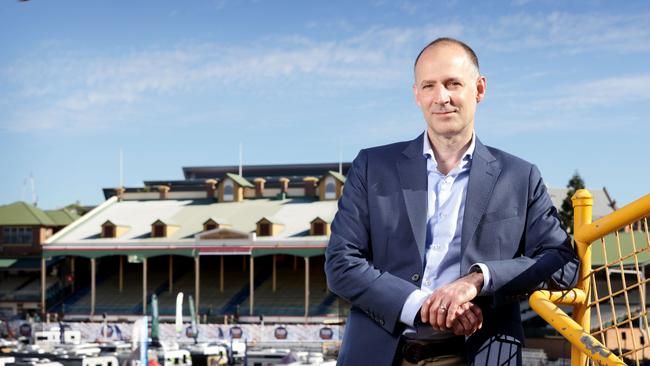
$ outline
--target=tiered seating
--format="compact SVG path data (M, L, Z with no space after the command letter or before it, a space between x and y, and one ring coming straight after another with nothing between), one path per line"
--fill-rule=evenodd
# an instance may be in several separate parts
M137 314L141 312L142 294L142 280L141 273L133 272L126 272L124 280L124 286L122 292L119 291L119 274L116 272L97 284L96 289L96 298L95 313L100 314L104 312L114 314ZM89 289L85 289L85 294L76 301L65 304L65 311L72 314L87 314L90 312L91 300L91 294ZM151 288L151 283L155 283L156 279L148 278L149 288Z
M297 316L304 315L304 270L299 269L295 271L291 268L284 266L277 266L277 287L274 293L272 289L272 280L271 275L259 286L255 290L254 297L254 313L264 315L293 315ZM248 314L249 304L249 297L241 304L240 308L244 315Z
M14 291L24 286L33 280L33 277L27 276L10 276L3 278L0 282L0 299L5 298L13 298Z
M339 304L336 296L328 290L327 285L326 278L323 266L324 266L323 259L315 261L310 267L310 315L317 315L336 314L339 310Z
M184 307L185 315L189 315L189 311L187 306L188 300L187 301L189 295L194 295L194 282L195 280L193 271L188 271L173 283L173 292L170 294L168 290L168 278L164 281L165 285L161 287L161 291L158 295L158 300L159 314L164 315L171 315L175 314L176 297L179 292L183 292L185 297L184 300Z
M41 289L41 285L40 278L33 278L29 283L21 287L13 292L13 298L17 300L35 300L40 299ZM60 288L60 284L58 278L53 276L46 276L46 297L48 298L55 295Z
M249 277L249 273L242 270L240 263L231 263L227 260L225 261L224 286L223 294L219 289L219 274L218 267L202 269L201 274L201 312L205 313L209 310L212 315L220 314L232 313L234 309L227 309L229 303L237 302L235 298L237 294L248 289Z

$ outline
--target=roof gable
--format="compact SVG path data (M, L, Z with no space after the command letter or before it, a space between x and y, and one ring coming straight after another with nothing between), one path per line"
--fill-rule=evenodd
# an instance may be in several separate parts
M53 226L57 226L53 220L42 210L34 206L28 204L24 202L19 201L9 205L0 206L0 225L30 225Z
M329 171L328 174L332 176L339 181L344 184L346 182L346 178L344 175L334 171Z
M249 235L248 233L230 228L218 228L198 235L198 240L210 240L233 239L248 239Z
M75 212L64 208L57 210L44 210L45 214L47 214L57 226L66 226L81 217Z
M248 181L248 180L241 176L237 174L231 173L226 173L226 176L233 180L236 183L241 187L254 188L254 185Z

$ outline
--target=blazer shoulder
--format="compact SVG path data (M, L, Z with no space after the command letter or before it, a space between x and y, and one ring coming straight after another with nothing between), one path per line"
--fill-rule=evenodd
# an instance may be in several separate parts
M422 134L413 140L404 141L363 149L362 152L366 154L369 160L386 162L390 162L405 157L414 156L418 154L418 151L422 152L423 136Z
M529 170L533 168L534 164L526 160L514 155L499 149L489 146L485 146L488 150L497 161L500 161L502 166L507 167L511 167L517 169L522 169Z
M398 154L405 150L411 141L401 141L389 144L372 147L362 149L367 153L367 154L373 156L377 155Z

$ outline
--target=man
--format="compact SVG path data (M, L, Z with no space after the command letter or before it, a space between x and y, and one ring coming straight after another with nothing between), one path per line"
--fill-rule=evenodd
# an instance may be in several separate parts
M456 39L440 38L425 47L416 60L414 91L416 103L422 111L427 127L425 132L414 140L362 150L353 162L332 228L325 264L329 288L352 304L338 360L339 365L463 365L520 365L523 339L519 303L521 298L536 288L566 289L575 285L578 262L569 238L561 227L538 170L534 165L499 150L484 146L474 134L474 116L477 104L484 98L487 85L485 77L480 75L478 61L470 47Z

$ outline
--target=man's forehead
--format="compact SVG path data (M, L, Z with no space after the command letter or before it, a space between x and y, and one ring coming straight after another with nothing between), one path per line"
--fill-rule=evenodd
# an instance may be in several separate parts
M415 69L415 73L416 79L421 79L417 77L422 71L427 73L443 71L455 73L461 78L466 71L472 76L478 76L478 71L465 50L461 47L453 43L446 42L431 46L424 51L419 59Z

